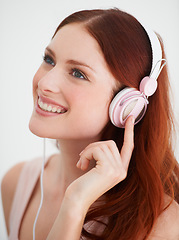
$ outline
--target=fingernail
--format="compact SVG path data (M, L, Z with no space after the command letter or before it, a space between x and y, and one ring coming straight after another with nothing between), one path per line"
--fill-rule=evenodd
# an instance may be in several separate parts
M78 169L80 166L80 160L79 160L76 165Z
M79 155L81 156L84 151L84 150L80 152Z
M134 125L135 120L134 116L131 117L131 121Z

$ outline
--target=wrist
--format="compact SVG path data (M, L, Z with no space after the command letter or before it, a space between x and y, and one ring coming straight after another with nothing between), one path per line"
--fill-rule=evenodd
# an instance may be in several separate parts
M78 218L79 221L84 221L86 215L89 207L85 204L84 203L84 202L80 196L72 195L67 192L66 192L64 196L64 198L61 207L61 211L66 214L67 214L70 219L74 219L76 222Z
M84 221L86 215L86 211L85 210L79 202L80 201L74 201L74 198L69 197L67 193L65 195L62 202L60 210L56 219L48 236L47 240L55 240L60 239L67 240L71 239L72 240L76 240L80 239L81 233L83 227Z

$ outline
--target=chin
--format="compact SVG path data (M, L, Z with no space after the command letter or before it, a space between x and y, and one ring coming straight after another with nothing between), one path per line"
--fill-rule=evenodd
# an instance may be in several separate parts
M33 126L35 125L31 123L31 120L29 123L29 130L35 135L42 138L46 138L45 133L44 135L44 131L40 131L42 130L40 129L36 126Z
M42 138L48 138L56 139L55 137L53 138L53 137L51 134L49 137L49 129L47 129L47 127L42 123L44 122L40 121L32 116L29 122L29 130L35 135Z

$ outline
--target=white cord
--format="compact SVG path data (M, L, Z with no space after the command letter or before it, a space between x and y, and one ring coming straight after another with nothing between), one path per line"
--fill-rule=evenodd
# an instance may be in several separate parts
M45 148L45 139L44 137L43 144L43 160L41 170L40 181L41 195L41 199L40 203L36 216L33 226L33 240L35 240L35 232L37 220L43 203L44 192L43 194L43 175L44 171L45 159L45 151L46 153Z
M156 81L159 76L163 68L166 64L167 63L166 59L165 59L161 58L163 59L158 60L153 69L151 73L150 74L150 78L158 64L162 62L163 60L164 62L160 67L156 76L155 75L155 79Z

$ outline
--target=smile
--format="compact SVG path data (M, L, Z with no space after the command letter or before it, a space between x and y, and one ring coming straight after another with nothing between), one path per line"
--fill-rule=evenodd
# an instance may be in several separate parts
M40 98L38 100L38 106L43 110L49 112L56 113L60 113L58 114L62 113L65 113L67 110L64 108L60 106L56 106L45 103L42 102Z

